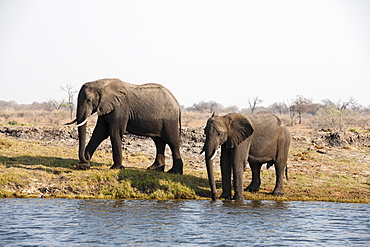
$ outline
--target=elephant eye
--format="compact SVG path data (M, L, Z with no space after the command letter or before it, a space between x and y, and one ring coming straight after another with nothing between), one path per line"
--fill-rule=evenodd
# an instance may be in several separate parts
M216 134L219 136L221 135L221 132L217 129L215 129Z

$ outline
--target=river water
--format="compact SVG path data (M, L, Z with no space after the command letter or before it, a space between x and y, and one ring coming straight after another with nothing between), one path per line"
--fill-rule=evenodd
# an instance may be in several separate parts
M144 200L78 200L56 199L0 199L0 246L184 246L321 246L370 246L370 204L353 204L318 202L245 201L241 202L229 201L185 200L181 201L173 200L164 201Z

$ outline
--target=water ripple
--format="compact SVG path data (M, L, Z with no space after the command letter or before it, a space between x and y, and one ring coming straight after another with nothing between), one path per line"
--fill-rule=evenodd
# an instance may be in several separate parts
M370 239L368 232L370 225L368 218L370 208L368 204L355 204L311 202L246 201L242 202L226 201L162 201L140 200L89 200L33 199L0 199L0 246L114 246L119 245L140 246L244 246L248 245L267 246L340 246L347 245L368 246Z

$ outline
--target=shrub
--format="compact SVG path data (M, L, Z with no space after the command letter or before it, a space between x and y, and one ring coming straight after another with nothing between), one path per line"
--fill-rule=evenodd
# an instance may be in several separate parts
M12 126L18 125L18 122L14 120L11 121L10 122L9 120L8 125L14 125Z

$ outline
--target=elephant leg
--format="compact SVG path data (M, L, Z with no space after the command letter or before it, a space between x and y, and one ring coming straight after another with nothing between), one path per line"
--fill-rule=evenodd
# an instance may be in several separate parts
M109 136L109 132L108 132L106 123L102 119L98 118L98 121L91 138L87 146L86 145L85 154L86 158L90 161L96 149L100 144L103 141ZM90 167L90 162L88 163L79 163L77 166L78 169L83 169L81 170L89 169Z
M154 138L154 137L152 138L156 146L156 156L155 160L153 164L146 169L150 170L154 170L164 172L165 164L165 149L166 143L160 138Z
M251 192L255 192L259 191L261 183L260 176L260 172L262 164L258 163L250 163L250 165L252 172L252 180L250 184L245 190Z
M112 148L113 165L109 168L112 169L121 169L125 168L122 166L122 141L123 133L122 131L118 129L112 129L110 135L111 142Z
M278 151L276 160L275 164L276 178L276 182L275 187L272 193L274 195L284 195L283 180L284 176L284 172L286 172L286 179L288 179L287 162L289 150L290 142L290 136L289 132L286 128L285 131L285 138L278 143Z
M221 149L220 165L221 169L222 181L222 193L220 197L224 199L231 200L232 196L231 175L231 170L230 155L230 151L223 147Z
M275 187L272 193L273 195L277 195L280 196L284 195L283 180L284 176L284 172L286 168L287 162L286 160L278 159L275 165L276 178L276 182Z
M180 152L180 148L179 143L173 144L175 143L169 143L169 145L171 149L173 160L173 164L172 168L168 171L168 173L177 174L183 174L183 162L181 158Z
M245 161L247 158L245 154L244 148L238 147L236 148L235 149L234 156L232 159L233 182L233 184L235 193L233 199L236 200L244 200L243 191L243 177Z

